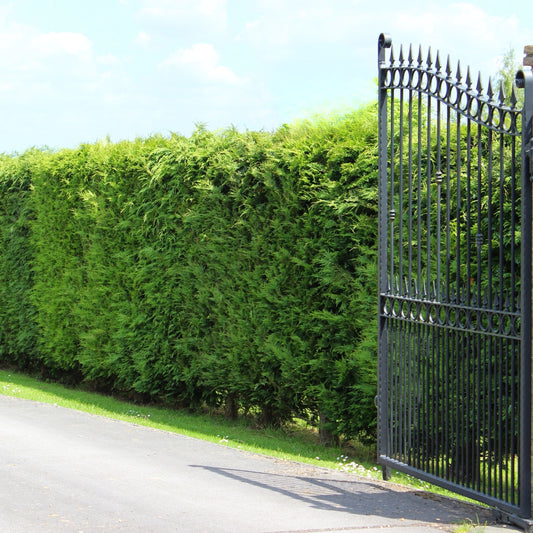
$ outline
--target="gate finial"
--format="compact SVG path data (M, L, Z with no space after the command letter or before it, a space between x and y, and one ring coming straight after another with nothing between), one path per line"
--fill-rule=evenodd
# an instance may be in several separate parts
M392 39L390 35L386 33L381 33L378 40L378 47L381 48L390 48L390 47L392 43Z
M483 88L481 78L481 73L478 73L478 77L477 82L476 89L480 95L483 91Z
M470 68L471 67L467 66L467 73L466 80L467 90L469 90L469 92L472 88L472 82L470 72Z
M491 78L489 77L488 85L487 90L487 94L490 100L493 100L494 92L492 86Z
M450 60L450 56L448 55L447 57L446 68L445 70L447 75L447 79L451 79L452 69L451 70Z
M420 46L419 44L418 60L417 58L418 64L418 66L421 67L423 63L422 48L421 44Z
M437 52L435 64L435 68L438 74L439 73L441 72L441 69L440 54L438 50Z
M414 61L413 57L412 44L410 44L409 49L408 60L408 64L409 66L413 66L413 61Z
M461 82L462 78L462 75L461 68L459 60L457 64L456 78L458 82Z
M501 81L499 85L498 100L499 104L502 105L505 103L505 93L504 89L503 84Z

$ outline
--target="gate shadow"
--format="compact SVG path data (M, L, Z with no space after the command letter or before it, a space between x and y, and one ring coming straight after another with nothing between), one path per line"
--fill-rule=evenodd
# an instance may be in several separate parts
M451 524L470 520L474 522L487 523L496 523L499 515L495 510L414 489L389 486L360 478L348 479L303 476L286 473L266 472L201 465L189 465L194 468L200 468L231 479L285 495L290 498L304 502L314 508L337 512L345 512L355 515L368 516L372 515L390 519L429 522L440 524Z

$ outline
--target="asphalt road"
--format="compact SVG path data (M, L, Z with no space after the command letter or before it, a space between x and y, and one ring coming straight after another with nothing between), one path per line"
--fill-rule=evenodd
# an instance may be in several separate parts
M469 520L491 523L496 516L492 511L382 482L369 480L350 474L272 458L165 432L46 404L0 396L0 533L81 532L178 532L191 533L354 532L387 527L389 533L452 531L455 524Z

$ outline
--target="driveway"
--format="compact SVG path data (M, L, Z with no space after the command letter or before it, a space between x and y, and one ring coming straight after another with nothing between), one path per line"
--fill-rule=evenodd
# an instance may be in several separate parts
M79 532L127 532L239 533L354 532L385 528L391 533L452 531L458 522L470 521L493 524L496 515L487 509L383 482L365 479L352 474L272 458L166 432L42 403L0 396L0 533ZM486 527L485 532L503 530L504 526Z

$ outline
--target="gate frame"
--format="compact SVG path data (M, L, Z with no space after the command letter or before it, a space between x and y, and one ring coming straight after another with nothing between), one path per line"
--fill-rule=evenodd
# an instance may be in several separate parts
M520 377L520 393L519 418L520 430L519 453L519 483L520 507L517 515L516 507L489 495L479 494L479 500L497 508L512 522L533 533L533 473L530 468L533 463L533 446L531 430L533 425L532 406L533 402L532 379L532 343L533 331L532 308L533 266L532 226L533 222L532 214L533 148L533 71L525 68L516 74L516 86L524 91L524 103L522 111L521 154L521 261L520 274L521 280ZM378 412L378 461L382 466L384 479L390 479L391 468L396 468L427 481L471 498L477 498L473 491L431 474L416 470L392 459L387 427L388 415L388 395L384 386L388 383L387 352L388 340L381 309L381 295L388 284L387 251L382 245L387 228L388 149L383 140L388 138L388 115L387 111L388 91L384 81L388 67L386 60L386 49L392 46L391 36L382 32L378 40L378 75L379 151L378 155L379 169L378 177L379 189L378 272L379 299L378 308L379 331L378 344L378 394L376 401Z
M531 362L533 338L532 302L533 272L533 221L528 225L523 223L522 232L526 234L526 246L522 246L521 259L523 265L522 280L527 283L527 291L522 290L522 335L521 390L522 422L528 434L522 437L521 449L522 459L529 474L528 487L521 487L521 498L529 500L529 513L522 516L529 519L533 518L533 473L531 469L533 462L532 408L533 402L532 379L532 366ZM532 221L533 189L532 185L533 177L533 67L529 69L524 69L517 72L515 80L516 86L524 91L524 104L522 114L522 185L523 189L522 198L522 208L527 210L528 220ZM528 521L528 531L533 531L533 522ZM521 485L526 485L525 479Z

